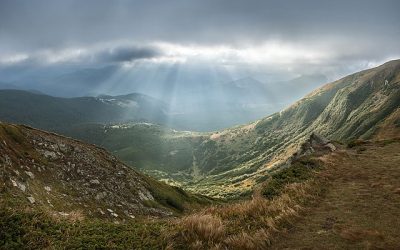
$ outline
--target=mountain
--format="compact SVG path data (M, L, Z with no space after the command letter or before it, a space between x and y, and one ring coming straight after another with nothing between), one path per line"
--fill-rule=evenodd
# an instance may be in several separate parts
M24 126L0 123L0 163L2 170L0 177L0 204L19 209L23 208L39 210L59 218L99 218L121 220L131 219L136 217L153 216L160 217L169 216L183 211L186 205L197 203L207 202L207 199L189 194L180 189L166 185L139 173L121 162L101 148L72 139Z
M361 138L370 138L379 132L381 126L387 123L391 125L398 122L400 102L400 60L389 62L376 68L356 73L324 86L311 93L285 110L248 125L224 131L211 135L206 143L196 150L198 159L203 159L198 164L200 169L207 174L205 178L196 184L196 190L208 189L211 182L223 187L219 190L214 189L214 195L222 194L227 190L245 190L259 182L258 178L266 174L273 168L282 165L288 157L296 151L301 143L313 133L318 133L331 139L345 141Z
M157 123L161 123L165 121L166 117L164 110L167 109L165 104L151 97L139 94L134 94L115 96L83 97L75 98L62 98L18 90L0 90L0 119L8 122L25 124L39 128L53 131L62 132L67 130L76 125L87 123L110 123L134 121L149 121Z
M292 75L284 73L279 77L261 77L245 71L239 74L233 74L225 69L215 68L210 65L182 65L178 63L173 65L160 65L156 67L144 64L133 67L121 67L116 65L90 68L80 67L71 65L60 68L51 68L44 69L40 67L29 70L22 68L0 69L0 89L16 89L30 91L34 89L48 95L60 97L95 96L100 94L117 95L128 93L141 93L155 98L165 103L168 107L168 126L183 130L200 131L214 131L250 122L283 109L296 100L326 81L325 77L321 75L312 75L302 76L291 79ZM286 81L280 81L276 79L290 79Z
M353 74L319 88L286 109L253 123L213 133L200 133L180 132L153 125L132 124L92 128L93 134L75 132L78 137L98 144L110 150L121 159L128 163L145 170L158 178L177 183L188 189L215 197L234 197L250 191L256 185L261 182L270 171L285 165L287 160L312 133L318 133L330 139L348 142L355 139L364 139L386 135L399 136L400 102L400 60L388 62L378 67ZM138 142L146 142L139 145Z
M222 83L182 84L174 90L166 83L159 86L155 83L153 94L160 96L160 100L141 94L119 95L115 96L107 95L101 95L96 98L90 97L68 98L52 97L35 90L25 89L31 93L23 93L23 88L16 85L0 83L0 95L2 99L0 109L0 118L6 121L26 124L45 129L63 133L68 129L58 128L64 125L79 124L90 122L101 123L115 123L133 121L145 121L163 124L167 126L182 130L201 131L214 131L255 120L280 110L307 91L311 91L312 86L318 85L326 79L322 75L302 76L285 82L263 83L250 77ZM88 90L98 89L104 79L113 74L116 69L111 67L100 69L83 69L78 72L60 75L56 78L35 80L39 87L47 93L57 94L54 88L68 96L68 90L74 86L83 86L81 94L89 93ZM137 84L131 87L136 91L150 92L142 84ZM285 95L290 89L296 90L296 95ZM41 96L30 95L35 93ZM50 119L54 122L44 121ZM36 86L32 83L29 87ZM41 116L46 112L46 117ZM47 104L52 104L50 108ZM308 85L304 83L308 81Z

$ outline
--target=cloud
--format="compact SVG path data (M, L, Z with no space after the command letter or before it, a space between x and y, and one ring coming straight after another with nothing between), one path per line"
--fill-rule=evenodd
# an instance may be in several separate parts
M339 40L345 41L348 45L357 43L361 45L366 41L374 41L377 47L390 43L388 37L395 41L400 38L398 9L400 8L400 2L396 0L355 0L351 1L341 0L331 1L309 0L289 1L247 0L205 0L199 1L171 0L167 1L145 0L128 1L124 0L109 1L105 0L89 0L85 1L73 0L62 1L42 0L33 1L1 0L0 5L0 50L15 51L87 46L96 43L125 40L139 44L159 41L182 44L221 45L255 44L274 39L307 43L311 43Z
M130 62L141 59L149 59L158 57L162 55L161 51L154 47L147 47L125 46L121 46L123 47L118 47L110 49L106 49L101 51L94 55L95 60L99 62L111 63Z
M156 58L162 56L162 51L153 46L116 45L112 47L76 48L72 48L56 50L42 50L31 53L17 54L0 57L0 65L23 65L27 66L32 65L49 65L69 63L80 64L88 66L93 66L107 64L114 64L132 62L139 60Z
M254 0L204 0L198 1L176 0L163 1L159 0L116 0L111 2L107 0L69 0L63 1L41 0L32 1L14 0L1 0L0 5L0 65L53 65L71 63L94 67L106 64L128 64L146 60L154 63L165 62L189 62L218 63L224 65L235 65L252 64L268 71L274 68L322 71L327 68L333 71L347 71L339 69L345 65L354 69L353 65L368 65L372 62L381 62L389 58L399 57L400 24L400 0L344 0L328 1L314 0L282 1Z

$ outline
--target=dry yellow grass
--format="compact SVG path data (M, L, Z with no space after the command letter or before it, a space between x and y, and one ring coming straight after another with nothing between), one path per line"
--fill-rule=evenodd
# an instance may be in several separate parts
M186 241L194 242L197 244L202 241L215 242L222 238L225 233L225 229L221 219L215 216L208 214L195 214L187 216L180 221L180 225L185 229L185 233L182 234Z
M237 203L208 207L196 213L180 219L176 222L179 233L175 234L172 241L177 242L170 248L211 249L264 249L271 244L273 234L277 232L285 225L291 222L302 211L304 203L314 200L319 192L318 186L314 181L310 180L302 183L295 183L288 185L280 196L272 200L267 200L260 195L256 195L250 200Z

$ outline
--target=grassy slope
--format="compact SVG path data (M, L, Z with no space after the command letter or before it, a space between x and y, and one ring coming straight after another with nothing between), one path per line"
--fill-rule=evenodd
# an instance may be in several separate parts
M150 215L143 211L168 211L179 214L189 207L208 203L211 201L205 197L188 193L179 188L167 185L147 176L141 174L121 163L103 149L68 138L23 126L0 123L0 166L3 170L0 174L0 203L13 207L13 200L19 200L18 206L40 208L50 212L69 212L80 211L87 217L98 217L99 209L105 211L109 208L116 210L129 210L128 206L137 212L134 216ZM43 150L59 155L55 159L46 157L42 154ZM142 199L138 193L146 194L147 191L154 199ZM34 197L36 201L34 205L30 204L26 198L30 196ZM106 193L105 199L97 198L98 193ZM119 212L119 218L126 218L123 211ZM95 179L98 184L90 183ZM23 190L17 186L25 186ZM63 147L62 151L56 147Z
M390 140L374 143L360 144L347 151L335 153L325 159L327 168L319 174L327 179L327 191L318 204L308 209L304 216L275 240L274 249L304 249L400 249L400 241L398 237L400 233L400 187L399 183L400 175L400 140Z
M108 221L96 220L73 221L54 219L47 214L35 211L23 211L13 210L0 206L0 249L161 249L166 246L166 242L159 236L171 227L165 222L133 221L121 224L116 224Z
M143 214L135 214L136 218L129 218L118 212L118 219L88 212L104 206L103 211L107 212L106 208L111 208L115 211L119 210L118 205L114 207L113 200L123 196L136 198L137 193L129 193L130 189L123 188L118 192L113 193L113 197L108 196L104 201L98 200L84 192L89 180L84 176L77 179L72 178L67 181L76 188L81 189L80 193L73 192L62 178L63 171L62 162L43 157L39 152L36 144L31 141L32 137L36 140L48 138L42 143L48 145L53 142L75 148L80 147L79 151L85 153L84 158L96 160L95 166L97 170L92 177L100 180L102 186L97 187L97 191L103 190L109 180L114 187L126 183L122 178L113 183L114 176L112 172L106 179L102 176L109 161L113 163L114 172L123 171L122 164L106 153L103 149L61 136L23 126L0 123L0 249L12 249L75 248L92 249L96 248L143 249L159 249L166 245L166 241L160 236L171 231L174 226L165 219L155 220L153 214L145 211L169 210L176 216L200 206L210 203L210 199L197 195L190 194L177 187L172 187L125 167L126 173L123 178L129 179L128 182L144 186L153 196L155 200L143 200ZM67 153L63 151L63 160L67 159L77 164L83 163L82 169L87 171L91 168L89 163L78 157L71 158L72 152ZM122 204L141 205L127 200L121 200ZM27 197L35 197L35 204L29 203ZM24 191L17 187L16 183L25 185ZM34 173L34 177L30 178L26 173ZM45 192L47 186L52 187L51 191ZM38 167L45 170L37 171ZM53 169L57 170L53 176Z

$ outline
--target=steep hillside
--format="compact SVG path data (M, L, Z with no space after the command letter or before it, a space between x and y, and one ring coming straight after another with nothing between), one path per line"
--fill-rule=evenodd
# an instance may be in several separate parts
M284 163L287 158L298 149L299 145L314 132L321 134L331 139L346 141L358 138L369 138L379 131L380 126L397 126L398 121L395 115L400 107L400 60L389 62L381 66L354 74L327 85L315 91L285 110L249 125L225 131L210 136L209 142L204 147L197 150L200 154L197 158L214 164L203 164L200 168L208 171L211 175L195 185L198 190L200 185L205 189L211 183L216 183L224 187L219 192L226 190L241 190L246 187L250 187L259 182L258 178L268 173L270 169ZM224 158L218 157L222 154L227 156ZM234 154L230 153L234 149Z
M2 170L0 176L0 205L8 207L33 209L36 211L40 210L57 217L64 217L83 218L90 217L120 220L132 219L136 217L151 216L161 217L175 214L183 211L187 205L208 202L207 199L189 194L180 189L163 184L141 174L117 160L103 149L61 136L22 126L0 123L0 166Z
M172 130L163 129L159 134L158 139L154 139L153 125L142 128L139 136L137 124L119 127L103 127L97 129L96 139L89 138L90 134L80 133L81 138L97 143L109 149L127 163L136 163L137 167L147 170L159 179L169 179L174 182L178 182L187 189L217 197L234 197L250 191L256 184L261 182L270 171L285 164L287 160L311 134L315 132L331 139L345 141L360 138L369 138L383 134L398 133L400 100L400 60L388 62L381 66L350 75L316 90L288 108L256 122L214 133L205 133L192 135L188 132L185 136ZM142 143L140 147L135 144L141 141L146 142L163 141L160 159L151 155L153 144ZM137 152L144 152L139 160ZM126 136L126 140L121 140L122 133Z
M162 123L166 118L164 110L168 109L165 104L151 97L139 94L133 94L118 96L83 97L77 98L61 98L19 90L0 90L0 120L15 123L20 123L51 131L62 132L67 131L71 126L86 123L110 123L136 121L149 121L157 123Z

